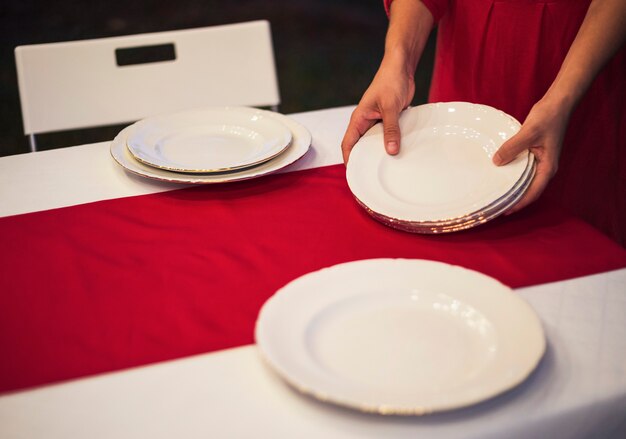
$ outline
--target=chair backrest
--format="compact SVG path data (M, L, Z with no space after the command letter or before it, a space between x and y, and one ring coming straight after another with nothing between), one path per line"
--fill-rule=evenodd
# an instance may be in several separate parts
M135 121L145 117L184 109L215 105L277 106L280 102L269 21L256 21L204 28L69 42L21 46L15 49L19 88L25 135L48 132L118 124ZM157 62L137 64L132 60L138 54L145 59Z

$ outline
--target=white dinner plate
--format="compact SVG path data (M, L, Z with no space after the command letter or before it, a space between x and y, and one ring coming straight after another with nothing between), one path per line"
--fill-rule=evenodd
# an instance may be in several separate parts
M248 108L234 107L219 107L193 110L148 118L136 123L133 132L128 134L127 147L136 159L151 166L176 172L197 173L227 172L260 164L277 156L287 148L292 139L291 131L282 123L268 116L261 110L252 111Z
M362 205L373 217L382 223L393 228L413 233L430 234L437 234L455 232L469 229L478 226L494 219L510 210L523 196L530 185L536 169L534 162L529 172L529 177L511 194L506 198L505 202L500 203L486 210L463 219L463 220L439 224L430 224L402 221L380 215L368 209L367 206Z
M133 132L134 125L127 127L118 134L111 144L110 151L115 161L129 172L144 177L167 182L190 184L203 184L226 183L260 177L280 170L293 163L305 155L311 144L311 134L306 128L289 117L282 114L264 110L250 109L245 108L241 111L248 111L252 114L262 111L265 116L280 122L286 126L292 132L292 142L285 152L273 159L257 166L227 173L199 174L188 174L173 172L146 165L134 159L133 155L128 150L126 144L127 136Z
M470 220L489 216L491 220L494 218L490 215L494 212L501 212L505 211L521 198L532 181L536 168L534 155L530 153L527 168L522 175L509 192L497 200L477 211L461 217L440 221L408 221L388 216L374 211L355 197L357 201L365 210L377 219L383 219L389 226L392 223L401 223L413 226L426 228L430 227L451 226L462 223L466 223Z
M519 180L528 166L529 152L525 151L507 165L499 167L492 164L492 156L502 144L519 130L520 124L515 119L500 111L488 106L461 102L425 104L408 109L401 114L399 122L402 134L402 145L399 155L389 156L383 148L383 134L382 123L371 128L357 143L351 153L347 169L347 178L350 189L357 199L374 211L392 218L416 222L439 222L463 217L480 210L505 196Z
M282 288L264 304L257 319L255 334L257 344L263 357L285 380L296 388L321 400L364 411L385 414L418 415L463 407L483 401L514 387L527 378L542 358L546 345L542 326L534 310L510 289L492 278L474 271L434 261L399 259L372 259L341 264L302 276Z

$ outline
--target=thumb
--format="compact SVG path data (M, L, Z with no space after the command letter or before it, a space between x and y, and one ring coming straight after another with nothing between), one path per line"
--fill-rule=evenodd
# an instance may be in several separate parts
M401 135L398 121L400 113L392 109L383 109L382 114L383 128L384 142L387 153L391 155L397 155L400 149L400 141Z
M522 131L520 131L515 135L501 145L494 155L492 160L495 165L500 166L505 165L513 160L521 152L528 149L532 146L531 138Z

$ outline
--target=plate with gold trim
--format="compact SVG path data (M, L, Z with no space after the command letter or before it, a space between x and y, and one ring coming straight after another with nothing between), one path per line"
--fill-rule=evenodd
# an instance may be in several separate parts
M127 147L135 159L147 165L176 172L193 173L216 173L232 171L257 165L272 159L286 150L292 139L291 131L283 124L267 115L261 110L238 107L211 107L146 118L136 123L134 129L127 137Z
M128 172L143 177L166 182L188 184L215 184L232 182L261 177L281 170L292 164L304 156L309 149L312 141L311 134L305 127L286 115L269 111L250 108L245 110L251 113L262 112L267 118L273 118L286 126L292 132L292 141L285 151L273 159L259 165L230 172L204 174L180 173L154 167L145 164L135 159L126 146L127 138L133 132L134 124L121 131L111 143L110 152L114 160Z
M262 357L287 382L300 391L326 402L366 412L402 415L420 415L470 406L500 394L524 381L540 362L546 347L545 336L538 316L526 302L497 280L475 271L435 261L403 259L370 259L341 264L304 275L283 287L263 305L256 323L255 338Z

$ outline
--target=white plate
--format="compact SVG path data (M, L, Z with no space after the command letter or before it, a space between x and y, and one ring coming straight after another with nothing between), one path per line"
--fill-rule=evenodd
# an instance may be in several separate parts
M282 123L291 131L293 139L286 151L275 158L258 166L237 171L221 174L183 174L155 168L144 164L136 160L128 150L126 146L127 135L132 134L135 125L128 126L118 134L111 144L110 151L116 162L131 173L156 180L176 183L195 184L203 184L224 183L260 177L280 170L293 163L305 155L311 144L311 136L309 131L303 126L287 116L269 111L252 109L243 109L252 113L260 111L266 116Z
M390 217L373 211L368 207L357 199L357 201L372 217L387 225L402 230L417 233L438 233L464 230L479 225L496 218L507 211L517 203L525 193L533 180L536 168L534 156L531 153L528 168L524 173L520 181L516 183L512 190L500 199L481 210L466 216L445 221L439 222L420 222L404 221L400 219Z
M423 105L405 110L400 117L400 125L402 133L402 147L398 156L390 156L384 151L382 124L375 125L361 138L352 151L347 170L347 180L353 194L364 204L374 211L387 216L408 221L439 222L462 217L482 209L507 194L527 169L529 153L524 152L506 166L499 167L492 164L492 157L502 143L514 135L521 126L514 118L488 106L459 102Z
M408 221L388 216L372 210L362 202L355 197L357 201L367 212L376 218L389 225L392 223L401 223L415 227L422 227L427 228L431 227L450 226L467 222L474 219L487 217L494 218L491 214L498 211L502 212L511 207L513 203L517 202L529 186L534 176L535 168L535 158L532 152L529 156L528 165L522 176L515 184L508 193L492 203L484 207L480 210L461 217L440 221L430 222L432 221Z
M541 323L532 308L507 287L490 277L461 267L425 260L373 259L342 264L305 275L286 285L263 305L257 321L255 335L260 352L270 365L288 382L301 391L321 400L364 411L388 414L418 415L467 406L495 396L519 384L534 370L544 353L546 344Z
M463 219L462 221L456 221L448 223L436 224L429 224L413 222L407 222L383 216L371 211L366 206L362 205L373 217L382 223L393 228L413 233L430 234L437 234L455 232L469 229L478 226L494 219L503 214L513 207L522 197L530 185L536 169L534 162L529 172L529 176L511 195L507 197L505 202L497 204L489 209Z
M226 172L256 165L272 159L284 151L291 141L291 133L288 128L276 120L266 116L263 111L237 107L223 107L194 110L148 118L137 122L132 133L128 135L127 146L136 159L151 166L178 172L199 173Z

